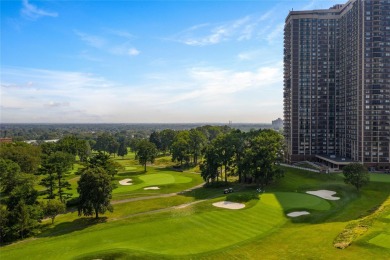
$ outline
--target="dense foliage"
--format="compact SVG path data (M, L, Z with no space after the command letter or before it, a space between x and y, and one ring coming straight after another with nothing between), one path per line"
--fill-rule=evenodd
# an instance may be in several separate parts
M278 133L272 130L260 130L258 131L252 131L248 133L243 133L239 131L233 131L229 133L220 135L210 143L205 150L204 161L201 165L202 176L206 182L212 182L217 180L223 176L226 183L229 175L238 175L241 182L255 181L262 189L284 174L278 164L282 160L283 142L283 137Z
M346 184L352 184L358 191L365 185L369 183L369 174L365 166L359 163L351 163L343 168L344 180Z
M79 215L91 216L95 215L95 219L99 217L99 213L104 214L107 210L112 212L113 208L110 203L112 195L112 189L111 178L103 168L99 167L95 168L91 168L87 169L82 173L80 178L78 182L78 186L77 191L79 194L79 203L78 207Z

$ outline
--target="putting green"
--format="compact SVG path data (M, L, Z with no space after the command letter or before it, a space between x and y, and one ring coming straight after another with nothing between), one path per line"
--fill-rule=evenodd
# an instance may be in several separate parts
M145 221L135 221L131 218L119 221L110 222L59 236L41 238L23 243L12 245L2 249L2 258L7 259L21 259L27 255L32 259L48 259L57 258L68 259L87 254L89 259L100 258L102 252L106 251L121 250L142 251L146 254L159 254L175 256L179 256L202 253L217 250L235 245L247 240L266 235L282 225L287 221L282 209L276 198L273 194L264 194L261 199L252 207L240 210L217 209L205 211L194 214L190 208L172 210L169 217L163 213L161 219L158 214L151 218L145 217ZM211 203L209 200L202 203Z
M386 248L390 249L390 234L380 233L382 234L380 234L369 240L369 243L375 245Z
M370 181L375 182L390 183L390 174L382 174L374 173L370 173Z
M330 203L324 199L312 195L294 192L274 192L275 195L281 207L286 211L290 211L296 209L322 210L321 211L329 210L331 207Z
M125 169L127 171L132 171L137 169L137 167L130 166L126 166Z
M186 183L192 182L193 179L189 177L170 174L168 173L157 173L155 174L149 174L131 177L135 183L134 185L122 185L118 184L118 188L113 191L114 194L132 191L142 189L149 186L161 186L161 185ZM141 182L139 183L137 185L137 182Z

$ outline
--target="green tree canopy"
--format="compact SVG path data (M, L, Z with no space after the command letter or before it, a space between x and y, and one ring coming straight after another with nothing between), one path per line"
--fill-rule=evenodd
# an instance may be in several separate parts
M365 185L369 183L370 178L369 173L365 167L365 166L359 163L351 163L343 168L344 182L347 184L351 184L356 187L358 191Z
M109 155L99 152L100 153L93 155L95 156L90 157L86 165L86 169L81 169L81 173L82 172L87 169L92 168L103 168L112 178L118 173L118 169L122 168L122 166L118 163L112 160Z
M84 170L78 182L78 186L77 190L79 194L79 203L78 208L79 216L83 215L87 216L91 216L95 215L95 219L99 217L99 213L104 214L107 210L111 212L114 210L110 202L112 195L112 186L110 177L103 168L98 167L96 168L91 168Z
M5 144L4 143L0 144L0 158L12 160L19 165L21 172L28 173L36 173L37 170L41 162L41 151L40 147L21 142Z
M144 170L146 173L146 166L147 162L149 162L153 163L157 155L157 149L155 145L149 141L144 139L145 140L140 140L138 143L136 153L136 158L142 166L143 164L144 166Z
M42 174L47 175L46 177L42 179L41 184L47 188L47 193L51 199L55 197L54 192L57 187L58 190L58 194L61 201L65 201L63 196L65 192L64 189L70 188L70 184L65 180L65 176L69 171L72 167L75 159L74 155L69 153L60 151L55 151L57 152L52 153L44 158L41 167L38 171Z
M172 156L172 160L175 161L180 162L181 167L182 165L184 160L186 163L189 163L191 154L190 151L190 142L189 131L185 130L186 131L181 131L176 135L173 143L171 147Z
M60 201L55 199L50 199L52 200L49 200L45 203L43 208L45 216L50 217L52 221L52 225L54 222L54 220L56 216L65 212L66 208L65 204L64 203Z

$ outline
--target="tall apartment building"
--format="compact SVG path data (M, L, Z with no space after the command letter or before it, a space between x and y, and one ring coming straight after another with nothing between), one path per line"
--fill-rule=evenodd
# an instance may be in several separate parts
M286 160L291 163L303 160L321 160L335 167L347 164L352 161L361 162L370 167L390 169L390 0L350 0L346 4L334 6L325 10L291 11L286 19L284 31L284 130L287 147Z

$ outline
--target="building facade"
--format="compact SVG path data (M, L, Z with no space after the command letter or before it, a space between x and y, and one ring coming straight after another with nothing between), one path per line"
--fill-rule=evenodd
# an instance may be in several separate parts
M284 34L284 131L287 147L286 158L289 163L305 160L325 160L337 165L343 165L347 161L362 162L368 166L380 169L389 169L390 165L390 25L390 0L350 0L346 4L334 6L327 10L291 11L286 19Z

